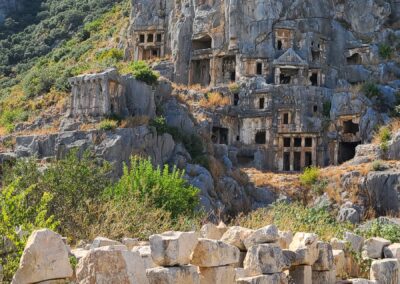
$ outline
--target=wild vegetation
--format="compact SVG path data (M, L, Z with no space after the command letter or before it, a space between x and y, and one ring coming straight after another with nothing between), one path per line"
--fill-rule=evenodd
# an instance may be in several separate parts
M92 239L99 235L115 238L121 238L125 236L133 236L145 239L152 234L173 229L180 230L190 230L198 228L203 215L195 212L198 202L198 190L188 184L183 178L183 172L176 169L169 169L167 165L162 169L153 167L150 161L133 157L130 166L125 166L123 176L114 183L110 177L111 165L97 158L88 152L80 156L75 150L64 159L51 162L44 168L33 159L18 161L14 166L5 168L2 189L0 193L0 235L4 236L10 250L15 252L0 260L6 271L6 279L10 279L17 266L28 235L35 228L51 228L68 237L71 243L81 239ZM15 231L16 227L20 228L19 234Z

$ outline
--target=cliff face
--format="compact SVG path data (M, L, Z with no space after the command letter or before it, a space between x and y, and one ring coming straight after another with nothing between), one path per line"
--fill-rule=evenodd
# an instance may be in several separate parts
M21 0L0 0L0 24L2 24L8 14L11 12L18 11L16 10L20 9L22 2Z

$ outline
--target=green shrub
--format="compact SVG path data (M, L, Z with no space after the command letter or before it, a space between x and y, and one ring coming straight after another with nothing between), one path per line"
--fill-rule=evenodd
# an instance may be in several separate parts
M379 45L379 54L381 58L386 59L391 59L392 55L393 55L393 51L394 51L392 47L387 44L383 44Z
M118 121L109 119L103 119L98 125L98 129L106 131L108 131L116 129L118 126Z
M298 203L294 203L288 204L283 202L274 204L269 208L265 208L259 209L245 216L238 217L234 222L237 225L253 229L257 229L270 224L276 224L279 229L286 231L290 230L294 233L299 232L313 232L319 235L322 240L328 241L333 237L342 238L344 232L353 228L353 227L350 223L337 222L335 216L326 208L314 208L306 207Z
M314 185L318 182L320 174L320 172L319 168L315 167L311 166L313 167L306 168L299 178L302 185L305 186L310 187Z
M116 62L123 60L123 51L119 49L115 48L111 48L98 53L96 56L96 59L103 61L107 61Z
M15 108L13 109L3 109L1 113L0 114L0 126L1 126L5 127L8 133L10 133L14 131L15 125L16 123L25 121L28 119L29 115L27 112L19 108Z
M136 79L144 82L150 85L156 84L159 76L158 73L154 72L147 64L146 62L142 61L136 61L138 62L133 62L130 66L130 68L131 72Z
M160 167L154 168L150 160L140 159L136 157L132 157L130 167L124 165L124 173L120 180L113 187L109 189L109 194L115 198L120 198L124 199L128 196L134 195L139 201L147 201L159 208L165 209L171 213L174 218L181 214L193 213L198 203L198 190L187 183L183 177L185 173L174 168L170 171L166 164L162 170Z
M36 189L34 185L20 190L20 184L18 179L12 183L4 187L0 191L0 236L5 237L9 243L6 247L10 247L12 251L0 258L0 263L3 267L4 271L4 280L9 282L19 266L19 259L21 256L29 234L35 229L46 228L55 229L60 224L55 221L55 216L48 216L48 204L52 201L53 195L47 192L42 193L37 203L28 202L31 195L35 194ZM27 233L20 237L16 231L16 227ZM3 244L0 244L3 248Z
M378 160L376 161L374 161L371 165L371 170L374 171L384 171L388 168L386 166L382 161Z
M376 237L380 237L389 240L393 243L397 243L400 242L400 226L393 224L386 223L377 219L363 227L356 230L357 233L365 237L366 238Z
M375 98L373 97L378 97L378 99L381 95L381 94L378 87L375 83L371 82L370 82L363 84L363 85L361 89L365 96L366 96L370 99Z
M379 129L378 137L380 141L380 147L382 151L386 153L388 150L389 146L389 142L391 139L391 132L389 128L387 127L383 127Z

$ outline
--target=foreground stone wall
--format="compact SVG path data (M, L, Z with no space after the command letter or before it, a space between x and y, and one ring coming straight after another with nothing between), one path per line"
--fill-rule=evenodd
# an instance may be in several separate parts
M49 283L59 283L63 280L73 283L85 283L194 284L289 284L330 284L339 283L398 284L400 280L400 244L394 244L382 238L372 238L365 240L361 237L349 232L345 233L343 240L333 239L329 242L321 242L316 234L299 232L295 234L279 231L275 225L270 225L257 230L253 230L237 226L228 227L221 223L219 226L208 224L204 225L200 232L168 232L151 236L148 242L141 242L137 239L125 238L120 242L101 237L96 238L92 243L71 250L59 235L49 230L35 231L29 239L21 259L19 268L12 282L16 284L44 282ZM365 260L372 261L369 279L356 278L362 273L354 255L360 255ZM78 260L78 264L74 272L69 262L71 256Z

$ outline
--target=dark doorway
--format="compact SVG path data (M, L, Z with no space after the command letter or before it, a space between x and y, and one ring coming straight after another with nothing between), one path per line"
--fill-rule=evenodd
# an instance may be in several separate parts
M347 57L347 64L352 65L358 65L362 64L362 58L360 54L358 53L354 53L356 54L351 55L353 56Z
M340 143L339 152L339 160L338 158L339 163L343 163L350 160L354 158L356 150L356 147L361 143L357 142L342 142Z
M239 166L244 167L251 167L253 165L254 159L254 154L251 154L241 153L237 155L237 159Z
M258 131L255 137L255 140L256 144L266 144L266 132L264 131L260 131L259 133Z
M238 106L239 102L239 94L235 93L234 96L234 106Z
M209 85L211 80L210 71L210 60L208 59L205 59L201 60L193 60L192 63L192 71L191 80L192 84L199 84L202 86L207 86Z
M263 64L261 63L257 63L257 75L262 75L262 69L263 65L262 67Z
M310 152L305 152L305 167L307 168L312 166L312 153Z
M283 157L283 170L286 171L290 171L290 152L284 152Z
M265 98L260 98L259 101L259 109L264 109L265 107Z
M228 137L229 131L227 128L213 127L212 136L212 142L216 144L223 144L227 145L228 143Z
M278 40L277 43L277 48L278 50L282 50L283 45L281 40Z
M301 152L294 152L294 156L293 167L294 171L300 171L301 169Z
M291 138L284 138L284 147L289 148L287 147L291 147Z
M283 124L285 125L289 124L289 113L284 113L283 116Z
M312 138L305 138L305 147L312 147L313 145Z
M359 132L359 124L354 124L352 120L348 120L343 122L343 131L346 135L346 133L353 134L357 134L355 133Z
M281 74L280 77L280 84L290 84L291 80L291 76L285 75L286 74Z
M310 76L310 81L313 87L314 86L318 86L318 73L312 73L311 78Z

